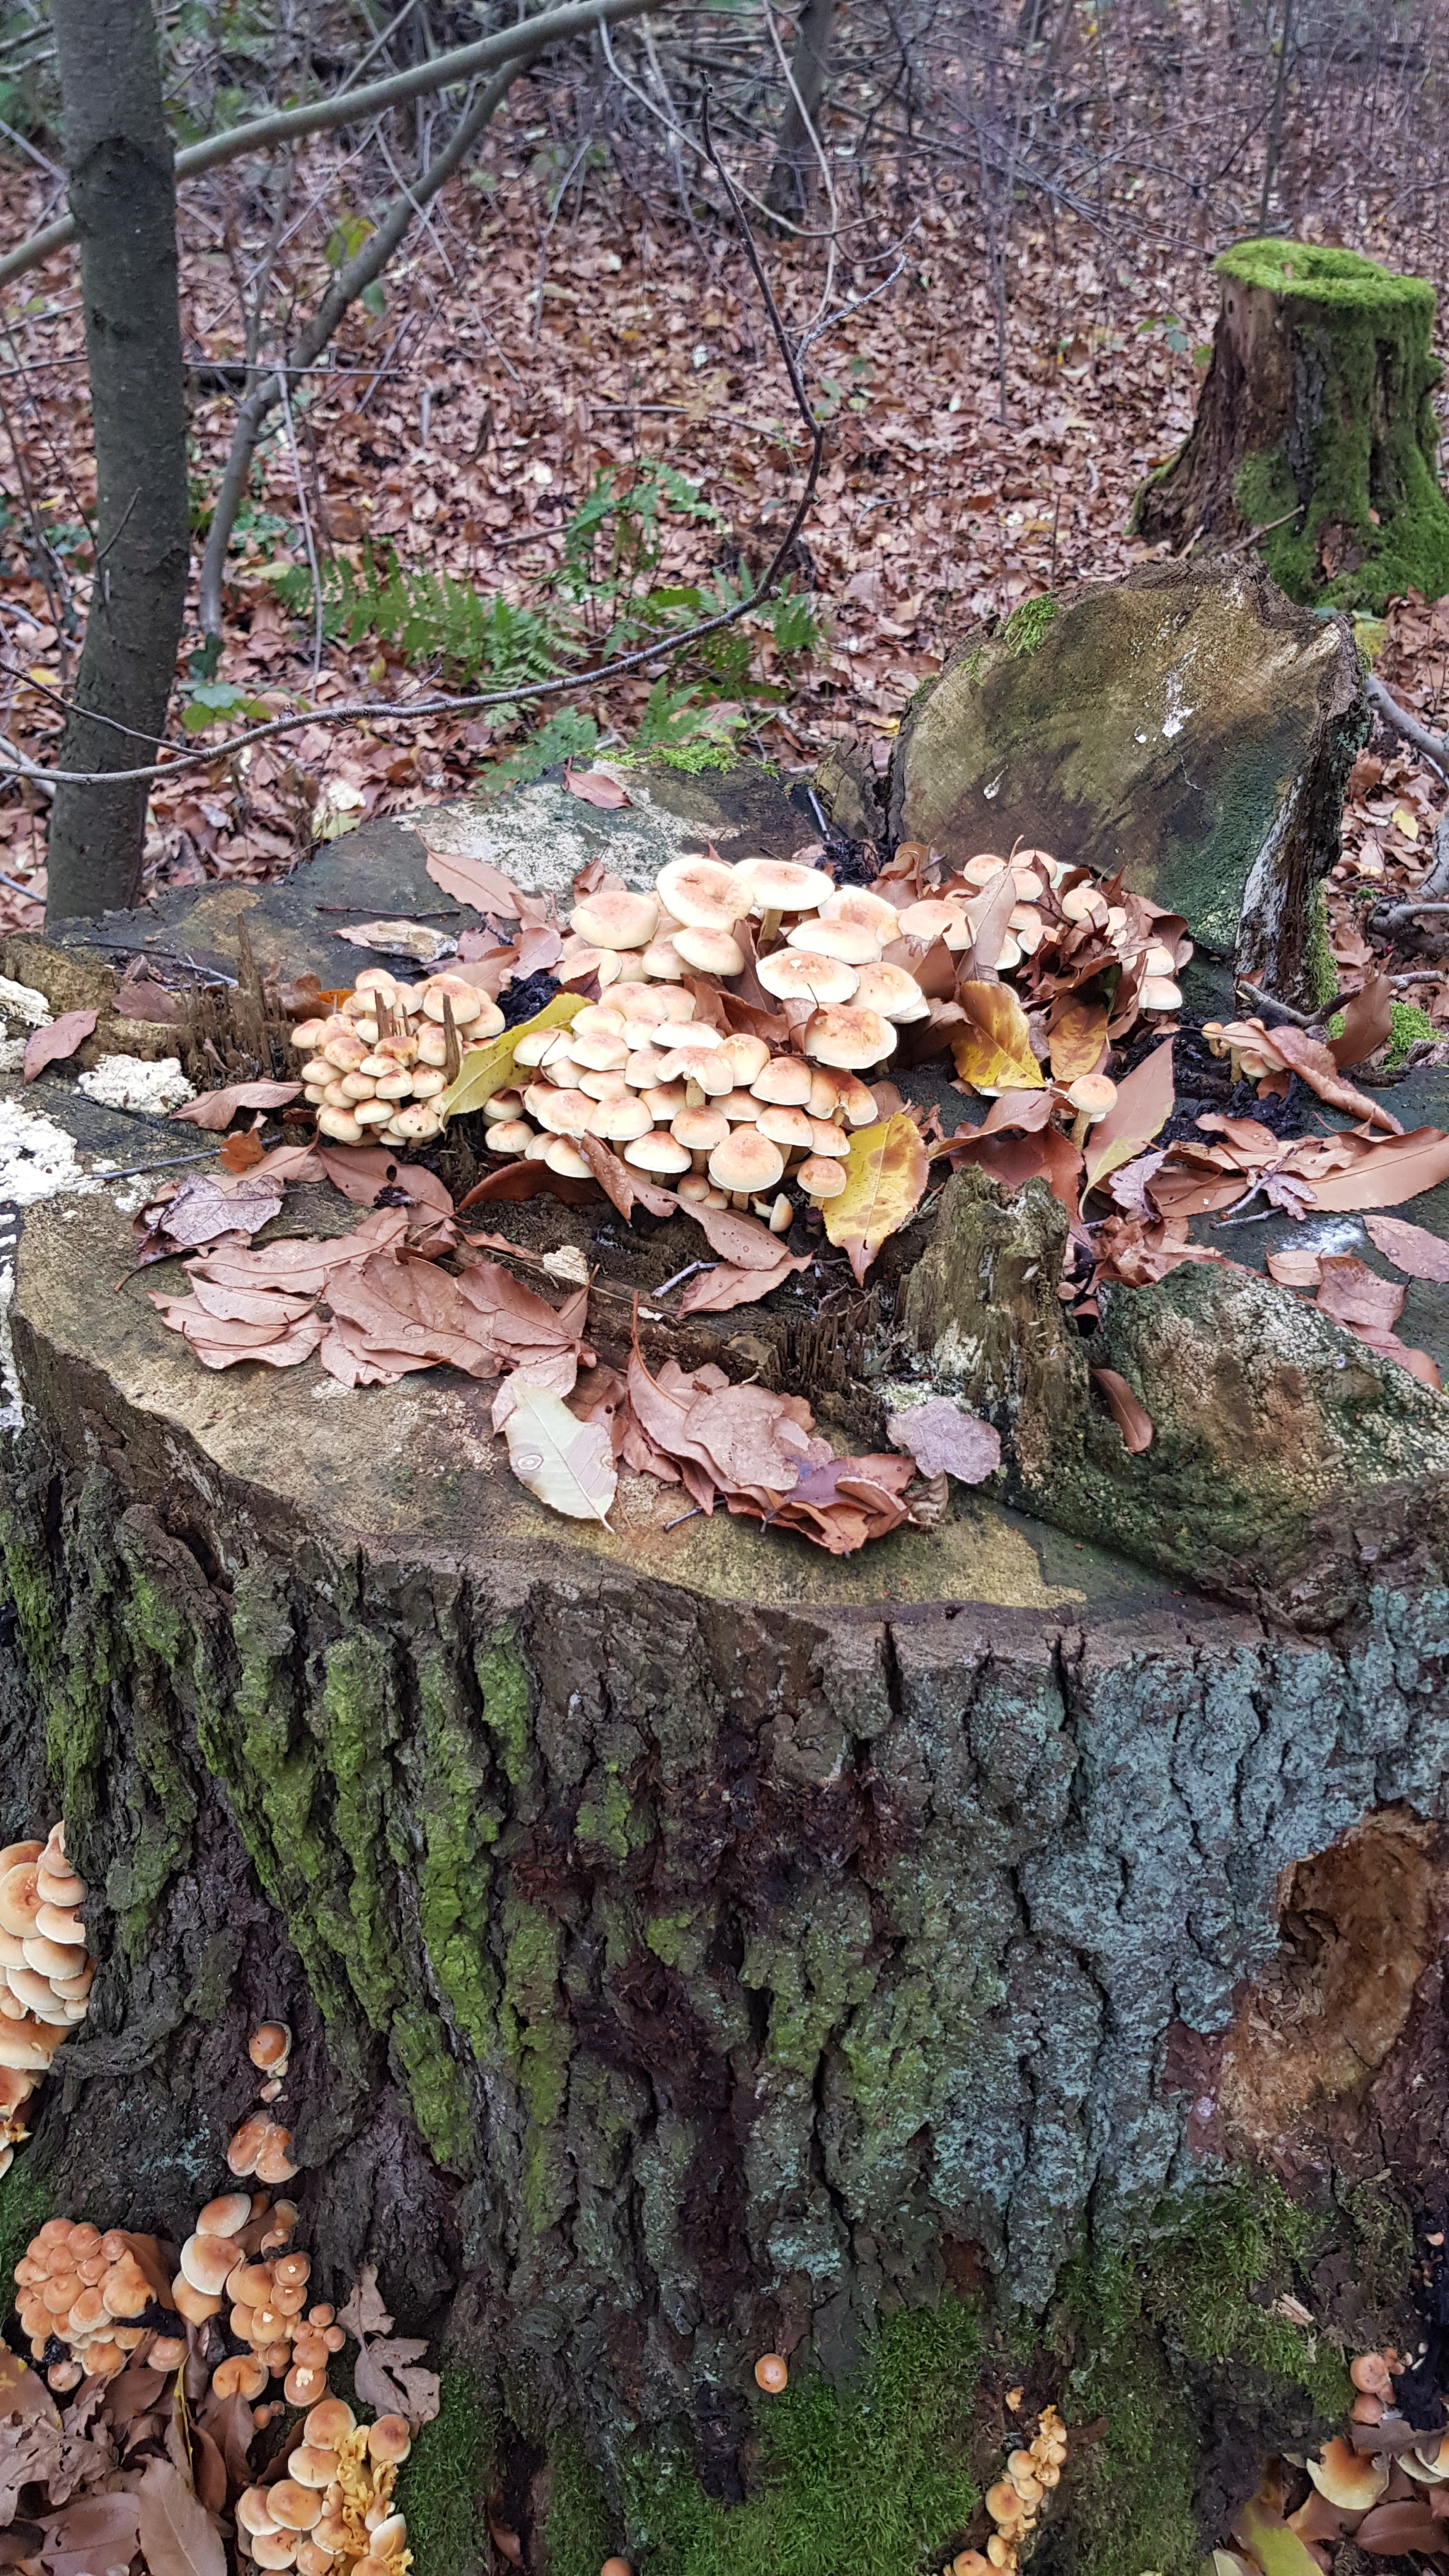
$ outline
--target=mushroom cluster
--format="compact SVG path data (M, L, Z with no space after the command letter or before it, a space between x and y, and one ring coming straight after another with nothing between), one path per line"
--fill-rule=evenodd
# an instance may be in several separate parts
M292 1045L307 1059L301 1067L305 1101L317 1111L318 1134L335 1142L417 1145L440 1133L443 1122L435 1104L458 1073L465 1051L488 1042L505 1026L498 1006L460 974L438 973L417 984L404 984L384 969L365 969L334 1015L302 1021L292 1031Z
M9 2168L16 2142L26 2134L21 2117L25 2103L70 2030L85 2019L95 1969L78 1911L86 1896L86 1886L66 1860L63 1822L57 1822L45 1843L21 1842L0 1851L0 2176Z
M234 2191L207 2203L182 2251L172 2294L177 2311L192 2325L203 2326L229 2302L228 2326L244 2349L226 2356L212 2372L212 2388L217 2397L242 2396L249 2404L261 2399L271 2378L281 2378L289 2405L311 2407L326 2398L328 2360L346 2341L331 2306L306 2304L311 2257L287 2249L297 2222L295 2205Z
M405 2418L393 2414L361 2426L345 2401L328 2398L311 2409L286 2463L286 2475L267 2485L247 2487L236 2504L240 2542L256 2565L268 2571L296 2567L302 2576L328 2576L358 2565L393 2576L403 2576L410 2563L404 2517L392 2508L392 2495L398 2468L409 2455L412 2434Z
M14 2268L19 2318L36 2362L46 2362L49 2386L62 2395L79 2386L83 2378L110 2379L145 2340L149 2358L159 2370L179 2366L187 2351L183 2338L152 2334L140 2321L149 2309L171 2306L155 2240L113 2230L104 2233L89 2223L56 2218L44 2223Z
M961 2552L952 2563L952 2576L992 2576L992 2571L1014 2571L1018 2567L1020 2544L1033 2533L1046 2505L1049 2492L1058 2485L1068 2450L1066 2430L1056 2409L1047 2405L1040 2414L1038 2430L1029 2447L1014 2449L1007 2460L1005 2475L987 2491L985 2506L996 2528L988 2540L984 2554L972 2548Z

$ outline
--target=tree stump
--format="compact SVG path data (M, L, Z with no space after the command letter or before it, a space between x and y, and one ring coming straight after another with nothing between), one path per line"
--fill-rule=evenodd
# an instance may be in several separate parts
M1430 351L1436 296L1427 280L1395 275L1348 251L1267 238L1238 245L1218 258L1222 303L1194 428L1181 449L1140 490L1134 510L1134 533L1181 550L1202 533L1235 545L1261 531L1261 556L1280 588L1295 600L1380 613L1389 597L1414 589L1433 599L1449 588L1449 509L1437 475L1438 428L1430 398L1441 371Z
M420 2576L482 2576L486 2496L499 2490L533 2576L594 2576L612 2550L649 2576L810 2567L814 2576L920 2576L988 2536L979 2498L1045 2403L1080 2428L1045 2531L1044 2566L1189 2576L1277 2453L1331 2429L1348 2397L1343 2350L1420 2340L1413 2234L1449 2217L1449 2060L1442 2046L1449 1562L1443 1516L1360 1488L1340 1511L1330 1591L1230 1600L1193 1579L1194 1427L1185 1397L1166 1499L1134 1487L1128 1535L1171 1513L1158 1572L1114 1553L1106 1431L1081 1429L1079 1367L1050 1400L1034 1379L1062 1332L1050 1208L955 1184L951 1208L907 1242L922 1284L899 1321L964 1369L976 1333L1037 1508L1060 1440L1100 1499L1091 1537L959 1488L942 1525L838 1562L752 1523L683 1516L678 1493L625 1473L612 1530L558 1521L507 1475L484 1388L443 1371L343 1397L309 1368L208 1374L154 1316L133 1259L125 1187L53 1198L26 1213L10 1317L22 1422L0 1483L0 1833L20 1838L65 1815L99 1966L89 2018L36 2098L35 2134L0 2185L0 2239L13 2244L47 2207L177 2237L225 2177L225 2143L256 2097L245 2041L259 2019L288 2021L301 2229L326 2298L376 2260L387 2303L444 2368L445 2408L409 2463L402 2496ZM362 914L428 903L417 843L369 826L276 889L214 888L145 927L168 946L286 943L292 966L336 960L319 907L349 886ZM792 1379L826 1421L874 1421L904 1345L863 1300L848 1330L790 1344ZM26 1096L118 1162L148 1161L176 1141L88 1111L52 1073ZM734 1376L780 1364L764 1309L705 1320ZM353 1214L319 1187L288 1205L286 1232L337 1232ZM1427 1489L1412 1403L1386 1471ZM1011 1298L1041 1329L1022 1367L991 1311ZM595 1213L538 1201L565 1241L592 1243ZM763 2397L753 2361L787 2354L790 2392ZM1202 1369L1189 1312L1162 1366ZM643 829L638 808L579 819L591 833ZM755 805L751 839L800 827ZM1378 1379L1354 1394L1370 1448ZM527 808L546 858L559 813ZM964 1277L990 1251L999 1298Z

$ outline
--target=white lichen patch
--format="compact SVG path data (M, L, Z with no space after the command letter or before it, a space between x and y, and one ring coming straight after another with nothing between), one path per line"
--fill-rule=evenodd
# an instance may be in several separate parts
M497 802L458 802L395 818L438 853L483 860L501 869L526 891L568 896L575 874L600 858L634 890L651 887L663 866L680 856L698 855L711 841L724 858L744 856L749 845L744 828L721 815L707 825L678 815L654 801L638 772L620 767L616 773L630 801L624 808L600 809L588 805L558 783L536 782Z
M26 1040L21 1037L0 1037L0 1074L12 1074L22 1072Z
M117 1109L165 1114L197 1096L184 1076L178 1058L147 1061L124 1055L102 1055L94 1068L78 1075L78 1087L95 1105Z
M49 1024L52 1018L51 1007L45 995L36 989L0 976L0 1019L8 1032L15 1026L30 1028Z
M75 1140L54 1122L12 1100L0 1099L0 1207L25 1208L67 1191L95 1192L99 1182L80 1168Z

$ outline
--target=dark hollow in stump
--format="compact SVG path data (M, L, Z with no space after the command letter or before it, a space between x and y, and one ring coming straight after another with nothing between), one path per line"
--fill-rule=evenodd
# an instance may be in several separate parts
M1184 446L1140 490L1133 514L1134 533L1180 550L1202 533L1236 545L1261 530L1261 555L1279 586L1294 600L1379 613L1391 595L1416 589L1432 600L1449 588L1449 510L1435 470L1438 430L1430 398L1441 371L1431 352L1436 294L1427 280L1396 275L1348 251L1270 239L1239 244L1218 258L1222 303L1195 424Z

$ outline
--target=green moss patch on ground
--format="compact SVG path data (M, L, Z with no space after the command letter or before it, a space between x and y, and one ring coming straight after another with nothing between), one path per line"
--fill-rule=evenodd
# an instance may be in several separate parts
M499 2421L480 2380L465 2368L449 2367L443 2371L439 2414L420 2429L399 2477L395 2500L405 2517L416 2576L475 2576L490 2560L486 2523L486 2498L495 2480L499 2448ZM589 2575L598 2576L598 2560Z

